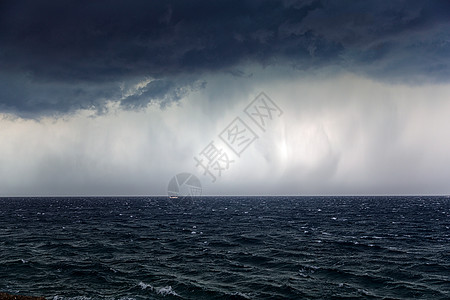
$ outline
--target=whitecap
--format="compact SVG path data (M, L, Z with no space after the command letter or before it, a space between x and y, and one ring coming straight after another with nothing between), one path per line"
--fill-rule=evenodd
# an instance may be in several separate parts
M156 289L157 294L162 295L164 296L169 295L179 296L172 288L171 286L164 286L166 287L158 288L157 287L157 291Z
M90 300L93 298L84 296L66 297L58 296L54 296L53 299L54 300Z
M147 284L141 281L140 283L139 281L139 285L138 283L139 287L140 287L144 290L148 288L151 290L154 290L153 286L149 284Z
M158 288L159 287L154 287L150 284L147 284L141 281L138 285L144 290L147 289L154 291L158 294L163 296L170 295L179 296L172 288L171 286L167 286Z
M240 292L236 292L232 293L233 296L237 296L242 297L246 299L250 299L252 298L248 295Z

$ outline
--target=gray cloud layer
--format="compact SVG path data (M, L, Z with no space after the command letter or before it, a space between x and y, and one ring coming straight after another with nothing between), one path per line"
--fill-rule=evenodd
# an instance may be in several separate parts
M261 80L247 91L254 78L238 78L230 75L216 75L209 78L209 85L182 98L181 105L169 105L162 111L156 104L139 111L124 110L116 103L107 114L91 118L92 111L81 111L63 118L44 118L40 121L11 118L0 118L0 192L2 196L17 195L165 195L169 181L176 173L189 172L199 176L206 195L277 195L396 194L449 194L450 162L449 118L450 104L450 85L393 85L351 75L331 76L327 79L300 77L268 82ZM271 121L267 131L263 132L252 126L259 137L239 158L221 143L218 134L238 115L252 127L242 110L263 87L284 112L282 116ZM236 161L213 183L194 159L213 140ZM230 94L226 89L231 90L233 105L224 102ZM268 68L270 75L277 72ZM255 72L255 78L263 72ZM221 98L210 99L218 94Z
M24 116L36 116L55 113L68 113L81 108L94 108L102 112L107 101L119 101L126 108L139 108L153 101L165 103L179 99L191 91L204 87L206 73L230 72L236 76L242 76L241 67L246 64L272 65L286 65L301 70L315 70L322 67L347 70L382 80L410 82L435 81L446 82L450 79L450 38L450 1L391 1L387 4L379 1L239 1L132 1L49 1L1 1L0 9L0 110ZM130 88L143 81L147 83L131 92Z

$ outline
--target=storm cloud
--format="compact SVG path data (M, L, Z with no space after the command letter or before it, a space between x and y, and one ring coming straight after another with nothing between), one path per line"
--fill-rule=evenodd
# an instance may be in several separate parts
M0 0L0 196L55 195L165 195L171 177L182 172L196 174L202 183L204 195L286 195L449 194L450 162L450 118L450 1L297 1L293 0L135 1L102 0L96 1ZM243 110L262 90L285 112L264 131L247 118ZM258 137L239 157L219 136L236 117L241 117ZM213 182L195 160L213 140L234 162Z
M206 86L210 75L226 73L235 76L252 76L246 73L250 66L270 67L283 66L301 74L312 72L351 72L379 81L415 84L448 82L450 78L450 3L446 1L391 1L387 4L380 1L232 1L132 1L41 1L18 1L0 2L0 111L33 118L45 115L58 115L70 113L80 109L92 109L102 113L110 102L120 103L123 108L141 108L153 102L164 106Z

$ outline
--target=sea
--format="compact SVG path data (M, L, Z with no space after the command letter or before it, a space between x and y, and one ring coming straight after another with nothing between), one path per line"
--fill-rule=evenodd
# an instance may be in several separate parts
M55 300L130 299L450 299L450 198L442 196L424 197L284 197L199 197L181 201L164 197L110 197L0 198L0 292L43 297Z

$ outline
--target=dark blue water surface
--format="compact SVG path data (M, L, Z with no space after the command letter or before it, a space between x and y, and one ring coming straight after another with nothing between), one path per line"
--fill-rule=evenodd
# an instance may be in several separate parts
M163 197L111 198L0 198L0 292L42 296L51 299L303 299L450 299L450 199L446 197L203 197L194 199L192 203L175 204Z

